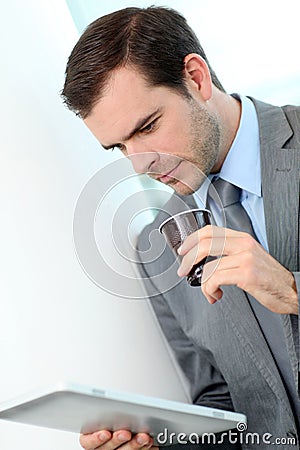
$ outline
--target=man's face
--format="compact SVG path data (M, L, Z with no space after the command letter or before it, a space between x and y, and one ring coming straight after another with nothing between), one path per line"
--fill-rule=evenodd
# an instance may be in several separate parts
M149 85L140 73L131 68L122 68L115 71L109 81L103 95L84 122L103 146L108 148L117 147L130 159L137 173L145 173L161 182L172 186L179 194L186 195L196 190L204 180L204 175L208 175L213 168L219 155L220 127L217 116L206 107L206 103L199 98L186 98L175 91L163 86L154 87Z

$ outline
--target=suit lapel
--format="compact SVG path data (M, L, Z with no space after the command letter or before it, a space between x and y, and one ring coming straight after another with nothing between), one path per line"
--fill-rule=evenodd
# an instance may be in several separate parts
M282 264L290 270L295 271L299 270L298 264L299 258L299 225L297 219L299 212L299 181L300 151L290 148L283 148L293 133L287 120L282 110L277 107L272 107L259 102L254 102L258 114L260 129L261 161L262 189L264 204L266 227L269 250L270 254ZM288 248L292 250L289 252L285 251Z

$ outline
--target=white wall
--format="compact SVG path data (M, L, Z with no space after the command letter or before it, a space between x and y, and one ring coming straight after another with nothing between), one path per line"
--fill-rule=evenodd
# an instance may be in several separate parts
M9 0L1 9L0 26L1 81L0 220L0 352L1 369L0 402L64 378L84 384L121 389L170 398L178 391L178 399L183 398L179 388L180 383L169 361L165 359L165 351L154 322L144 301L134 301L114 296L102 290L86 276L77 259L73 243L72 224L75 205L82 188L99 167L110 161L81 122L63 106L58 94L63 84L63 75L67 58L78 37L65 2L58 0L49 2ZM0 450L32 450L79 449L78 436L0 421Z

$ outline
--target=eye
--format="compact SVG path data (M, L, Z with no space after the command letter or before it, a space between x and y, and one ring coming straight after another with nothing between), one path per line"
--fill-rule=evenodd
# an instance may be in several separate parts
M122 150L120 151L124 151L124 147L125 148L123 144L118 144L114 145L115 146L109 148L108 150L112 151L112 152L117 149Z
M116 144L113 148L112 146L112 151L114 151L116 149L120 150L122 153L126 153L126 146L120 143L121 144Z
M145 134L150 133L154 129L157 119L154 120L144 127L145 128L140 129L140 133L144 133Z

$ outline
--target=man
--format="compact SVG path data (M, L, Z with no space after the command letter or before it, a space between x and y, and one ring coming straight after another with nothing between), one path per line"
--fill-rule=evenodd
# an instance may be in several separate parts
M244 412L248 418L248 431L258 433L261 438L267 432L278 448L297 448L287 439L297 439L300 412L298 386L299 349L298 310L300 286L299 259L299 215L300 107L279 108L245 97L227 94L209 64L201 45L183 17L174 11L164 8L152 7L146 9L128 8L98 19L88 27L74 48L68 62L63 96L68 107L79 115L105 149L118 148L131 160L136 172L144 173L172 187L192 208L198 200L192 194L202 190L209 197L205 176L225 181L227 186L238 186L239 207L246 216L253 232L245 232L239 225L226 228L208 226L188 237L180 250L182 262L177 275L185 277L194 263L211 254L220 256L217 266L207 261L203 275L207 281L199 288L189 287L185 281L166 286L164 277L156 277L172 264L173 258L168 250L155 262L142 261L141 268L152 303L163 330L190 382L194 403ZM124 430L113 433L103 430L88 436L80 436L83 448L110 450L118 447L129 450L152 446L152 439L143 433L135 436ZM146 228L140 236L138 248L143 251L147 248L149 234L163 221L163 214L159 214L154 223ZM267 443L262 440L243 444L243 448L267 448ZM221 211L213 199L211 205L217 225ZM226 240L218 243L219 236L225 234ZM216 244L211 251L211 238ZM228 214L228 224L232 215Z

